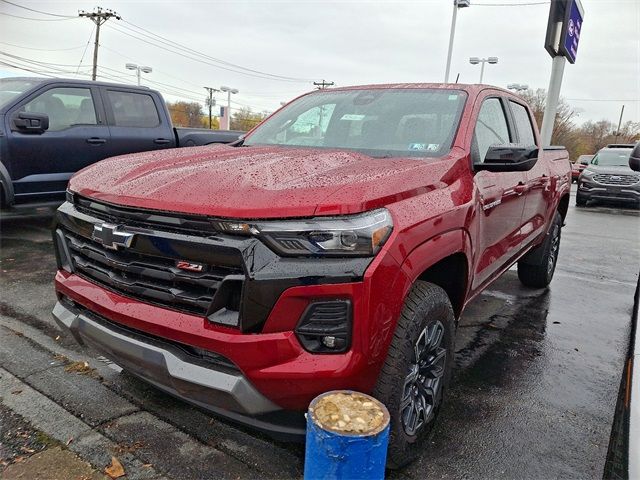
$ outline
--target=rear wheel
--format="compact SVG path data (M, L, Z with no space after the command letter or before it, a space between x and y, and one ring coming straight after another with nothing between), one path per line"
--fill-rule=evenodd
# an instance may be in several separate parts
M518 276L521 282L527 286L537 288L543 288L549 285L553 277L558 257L561 236L562 218L560 214L556 213L552 224L543 243L529 252L519 261L517 266Z
M388 407L391 416L390 439L387 464L388 468L399 468L413 461L423 450L433 430L451 375L454 356L453 344L455 327L454 313L446 292L436 285L417 280L406 300L386 359L373 394Z

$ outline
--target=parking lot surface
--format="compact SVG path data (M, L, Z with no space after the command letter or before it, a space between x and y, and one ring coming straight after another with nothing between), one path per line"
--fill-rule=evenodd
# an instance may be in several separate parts
M572 197L555 277L548 291L522 288L512 269L469 305L458 326L456 372L432 442L417 462L402 471L390 474L397 478L601 478L624 356L627 347L633 295L640 267L640 211L607 207L576 208ZM303 464L303 446L281 442L238 426L163 394L60 335L50 315L55 299L52 283L55 265L47 216L3 219L1 227L0 337L0 411L11 410L29 424L100 470L110 464L112 455L119 458L129 478L300 478Z

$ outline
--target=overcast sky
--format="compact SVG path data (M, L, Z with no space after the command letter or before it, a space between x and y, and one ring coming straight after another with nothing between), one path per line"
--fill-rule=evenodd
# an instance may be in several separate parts
M202 100L206 91L201 87L228 85L241 91L233 99L256 110L274 110L282 102L313 88L308 80L330 80L339 85L397 82L439 82L443 80L453 0L391 1L284 1L262 0L206 1L135 1L101 0L99 6L117 11L124 21L111 19L101 28L99 66L106 68L99 73L136 79L123 65L132 61L155 69L142 78L169 85L147 84L162 91L167 99L175 101L178 90L188 99ZM617 122L621 106L625 104L624 120L640 121L640 0L582 0L585 16L576 65L567 64L561 95L580 111L579 121L606 119ZM452 80L459 73L461 83L478 83L480 67L468 64L469 56L499 56L499 64L486 66L484 83L503 86L514 82L547 89L552 60L543 47L549 5L489 6L499 4L539 3L544 0L472 0L472 7L459 10L452 64ZM94 25L89 19L53 17L17 7L0 0L0 51L34 61L50 63L49 70L75 72L82 57L80 72L89 73L92 58ZM135 33L135 26L223 61L265 73L304 80L295 82L258 78L195 61L140 40L159 40L146 32ZM45 1L11 0L19 5L59 15L76 16L79 9L93 10L97 1ZM0 54L0 60L42 71L47 68ZM0 65L0 76L16 75L20 71Z

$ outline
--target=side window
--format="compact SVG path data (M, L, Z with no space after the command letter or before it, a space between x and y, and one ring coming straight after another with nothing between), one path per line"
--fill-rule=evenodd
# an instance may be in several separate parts
M511 101L509 101L518 133L520 143L529 146L535 146L536 144L533 129L528 111L523 105Z
M489 98L483 102L475 128L472 154L474 163L482 163L490 146L495 145L510 143L510 137L506 117L500 100L496 98Z
M126 92L113 90L108 90L108 99L114 116L115 126L132 127L157 127L160 123L160 119L152 96L147 94Z
M26 104L21 109L23 112L45 114L49 117L49 131L59 131L75 125L97 125L95 108L90 89L86 88L77 88L59 87L48 90Z

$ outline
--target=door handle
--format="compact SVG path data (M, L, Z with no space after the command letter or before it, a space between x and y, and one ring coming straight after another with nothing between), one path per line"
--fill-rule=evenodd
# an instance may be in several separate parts
M169 139L162 138L158 138L154 140L154 143L157 144L161 145L170 143L172 141Z
M529 189L529 187L525 184L521 182L515 188L514 186L514 190L517 195L521 195L528 191Z
M104 144L108 141L106 139L102 138L93 137L91 138L86 139L86 142L93 145L99 145Z

